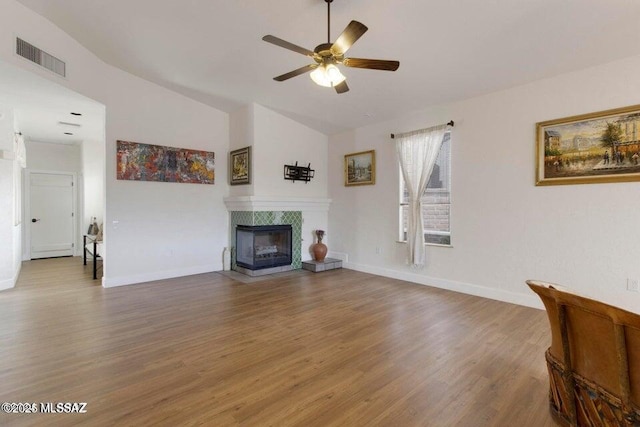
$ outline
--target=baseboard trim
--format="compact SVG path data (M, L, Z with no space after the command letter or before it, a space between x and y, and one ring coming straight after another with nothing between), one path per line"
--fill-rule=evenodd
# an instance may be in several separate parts
M348 254L340 252L330 251L329 251L327 255L327 257L331 258L335 258L340 260L344 262L348 262Z
M409 272L344 261L343 268L349 269L419 284L500 301L538 309L545 309L537 297L468 283L432 277ZM106 288L130 285L160 280L206 273L221 270L221 266L216 264L198 266L182 269L171 270L128 276L102 278L102 286ZM13 281L9 280L0 283L0 290L14 287L17 275ZM333 252L332 255L339 259L348 257L338 257L343 254Z
M419 284L481 297L538 309L544 309L543 305L535 295L530 296L508 291L467 283L438 278L407 272L361 264L344 262L342 267L349 269Z
M20 274L21 270L21 263L20 263L15 273L13 278L0 281L0 291L1 291L14 288L16 284Z
M15 285L15 284L12 279L8 279L0 281L0 291L1 291L13 288Z
M109 277L102 277L102 286L106 288L138 284L148 282L192 275L212 272L222 270L222 264L210 264L208 265L196 266L187 268L161 271L155 271L151 273L145 273L131 276Z

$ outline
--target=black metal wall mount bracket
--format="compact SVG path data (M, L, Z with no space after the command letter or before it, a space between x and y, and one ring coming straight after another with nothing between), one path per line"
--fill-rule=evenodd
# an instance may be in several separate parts
M300 181L309 182L314 176L315 170L310 168L310 162L307 167L302 166L298 166L298 162L296 161L295 165L284 165L284 179L293 181L291 182Z

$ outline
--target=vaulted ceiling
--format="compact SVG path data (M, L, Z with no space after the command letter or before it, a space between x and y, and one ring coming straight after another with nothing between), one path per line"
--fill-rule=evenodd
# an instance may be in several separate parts
M323 0L109 0L18 0L23 4L52 21L107 63L230 113L246 103L256 102L328 134L391 118L410 111L475 96L640 53L640 0L393 0L334 0L332 4L331 37L333 42L351 20L359 20L370 29L351 49L348 56L399 60L401 64L397 72L377 71L349 68L343 70L351 90L338 96L332 89L316 86L306 74L284 82L276 82L271 78L310 63L309 58L264 42L262 36L271 34L309 49L327 41L326 4Z

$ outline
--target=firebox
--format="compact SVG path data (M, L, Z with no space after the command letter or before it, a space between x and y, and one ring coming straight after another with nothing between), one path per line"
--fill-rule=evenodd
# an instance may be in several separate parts
M251 226L238 225L236 229L236 265L251 270L258 270L290 265L292 262L292 225L284 225Z

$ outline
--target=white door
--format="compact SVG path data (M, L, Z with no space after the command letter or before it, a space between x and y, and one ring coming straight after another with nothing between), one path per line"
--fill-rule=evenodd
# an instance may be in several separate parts
M66 256L73 256L74 228L75 220L73 210L74 206L73 199L73 174L52 174L31 172L30 177L30 216L27 220L30 226L31 259Z

